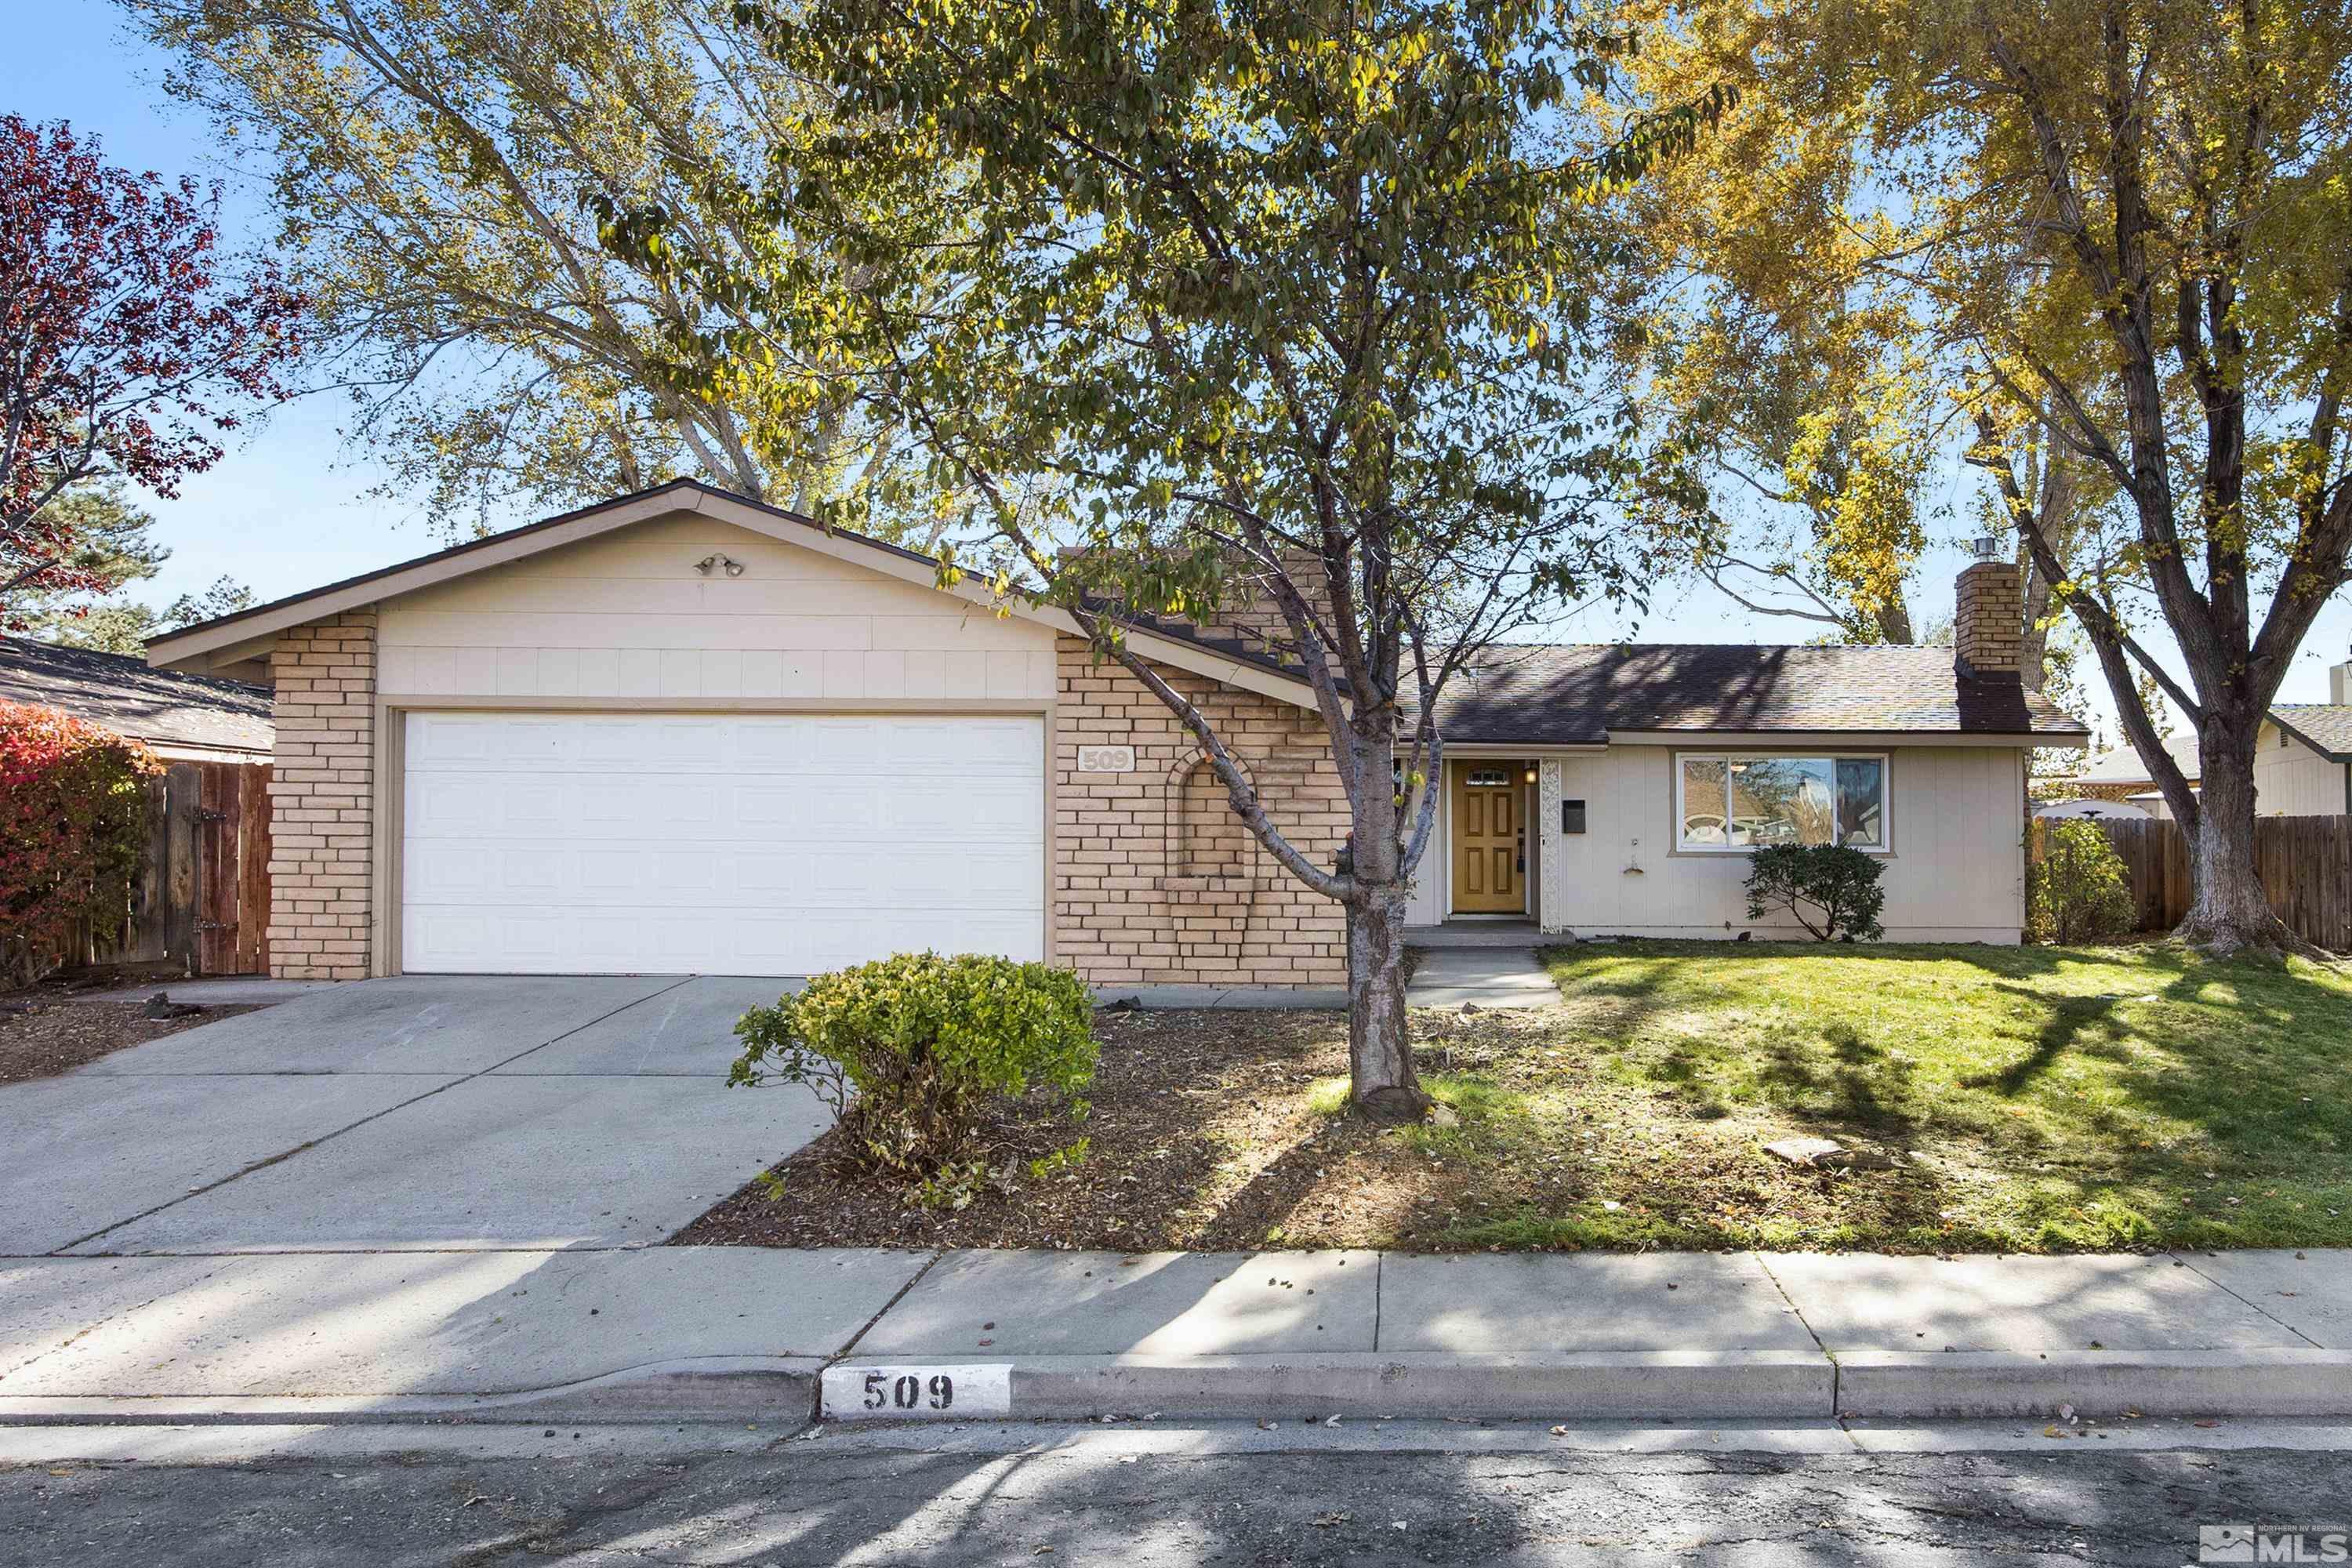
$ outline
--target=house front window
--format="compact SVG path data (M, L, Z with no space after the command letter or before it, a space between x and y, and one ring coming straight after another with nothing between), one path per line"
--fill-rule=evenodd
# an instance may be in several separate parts
M1686 851L1735 853L1774 845L1839 845L1884 853L1889 847L1886 799L1887 760L1884 754L1679 753L1676 760L1676 805L1679 848Z

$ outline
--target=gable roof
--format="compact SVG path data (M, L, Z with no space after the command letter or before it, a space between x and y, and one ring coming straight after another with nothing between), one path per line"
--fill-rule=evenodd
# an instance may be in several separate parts
M929 555L718 489L700 480L682 479L328 584L148 639L148 663L163 667L257 647L283 630L682 510L698 513L935 590L938 562ZM1148 623L1130 627L1130 646L1154 660L1303 706L1312 706L1313 697L1300 672L1236 639L1219 638L1182 624ZM1029 605L1017 597L1000 601L980 582L942 590L971 603L1074 634L1076 623L1063 610Z
M268 689L246 683L155 668L139 658L0 636L0 698L53 707L153 745L251 752L267 756L275 745Z
M1440 726L1449 743L1601 745L1613 733L1653 731L1751 733L1948 734L2045 738L2053 744L2080 744L2087 728L2012 678L1958 676L1949 648L1910 646L1831 647L1725 644L1512 645L1489 649L1439 700Z
M2282 704L2270 709L2270 719L2287 733L2332 761L2352 763L2352 705L2330 704Z
M1441 720L1449 742L1539 745L1602 745L1612 731L1831 732L1869 736L1920 734L2039 739L2064 746L2085 740L2086 728L2011 678L1969 679L1956 674L1949 648L1910 647L1836 647L1695 644L1581 645L1497 647L1480 657L1478 676L1459 678L1442 700ZM688 479L680 479L250 608L149 640L148 660L159 666L256 650L278 631L677 511L695 511L931 588L937 585L933 557ZM1315 701L1302 670L1254 643L1172 619L1125 616L1129 644L1144 657L1307 708ZM1007 612L1067 633L1077 629L1066 611L1006 600ZM982 584L945 590L992 609L999 604Z

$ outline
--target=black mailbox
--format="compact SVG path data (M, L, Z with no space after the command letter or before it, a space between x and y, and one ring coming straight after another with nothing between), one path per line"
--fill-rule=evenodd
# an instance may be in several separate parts
M1561 830L1563 834L1580 835L1586 832L1586 804L1582 799L1562 800L1561 806Z

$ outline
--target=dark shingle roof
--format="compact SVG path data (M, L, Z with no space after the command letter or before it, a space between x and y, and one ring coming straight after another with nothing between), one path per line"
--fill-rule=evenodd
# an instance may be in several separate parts
M268 689L236 681L153 668L138 658L0 636L0 699L50 706L147 742L269 753L275 743Z
M2272 718L2293 735L2335 760L2352 760L2352 705L2286 704L2273 706Z
M1457 676L1440 702L1441 731L1450 743L1599 744L1612 731L1806 732L2046 735L2055 742L2078 742L2086 728L2040 696L2029 696L2014 678L1960 678L1948 647L1895 646L1837 647L1685 644L1504 646L1478 658L1476 672Z

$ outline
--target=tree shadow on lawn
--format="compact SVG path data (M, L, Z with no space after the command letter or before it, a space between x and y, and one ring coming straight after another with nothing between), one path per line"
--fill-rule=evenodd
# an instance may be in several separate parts
M2274 1245L2334 1244L2351 1193L2341 1161L2352 1140L2345 1068L2352 1056L2352 992L2334 972L2294 964L2221 961L2172 948L1843 947L1627 943L1591 987L1569 965L1567 991L1602 1003L1591 1020L1610 1035L1605 1000L1612 992L1640 997L1644 1012L1702 1007L1710 990L1737 1026L1664 1041L1621 1033L1614 1052L1636 1079L1705 1099L1724 1084L1797 1128L1835 1137L1855 1130L1950 1152L2009 1183L2009 1214L2096 1237L2113 1217L2132 1234L2135 1204L2181 1237ZM1803 964L1815 957L1836 967L1809 973ZM1868 976L1883 965L1899 972L1880 983Z

